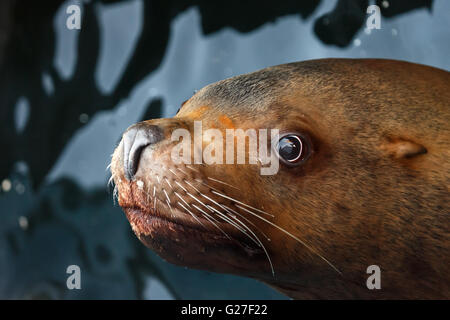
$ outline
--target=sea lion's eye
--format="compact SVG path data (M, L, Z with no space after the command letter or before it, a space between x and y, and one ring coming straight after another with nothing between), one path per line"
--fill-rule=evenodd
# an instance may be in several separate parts
M301 162L307 158L309 150L308 151L308 146L305 140L302 136L295 134L286 134L280 138L277 144L276 149L279 156L281 160L282 160L287 164L296 164Z

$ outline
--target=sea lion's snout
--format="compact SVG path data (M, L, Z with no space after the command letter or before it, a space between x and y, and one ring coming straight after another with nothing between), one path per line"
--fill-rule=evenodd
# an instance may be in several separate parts
M135 234L146 245L170 262L180 265L211 270L219 272L242 273L260 277L264 275L271 276L271 266L267 261L267 249L240 218L242 210L234 205L232 199L239 197L238 188L231 185L232 181L223 182L219 179L221 170L234 170L229 166L211 166L193 163L193 151L189 163L177 163L174 159L172 150L179 146L179 142L173 140L174 132L194 133L194 120L188 117L180 118L147 120L131 126L123 133L122 138L113 155L111 163L111 170L118 202L123 209ZM205 128L210 128L211 119L205 118L203 122ZM251 211L250 205L243 203L245 209ZM196 136L192 133L188 140Z
M158 126L152 125L148 125L144 123L138 123L127 129L122 138L123 144L123 164L125 176L127 180L132 180L138 168L141 154L145 147L163 140L163 135L161 130Z

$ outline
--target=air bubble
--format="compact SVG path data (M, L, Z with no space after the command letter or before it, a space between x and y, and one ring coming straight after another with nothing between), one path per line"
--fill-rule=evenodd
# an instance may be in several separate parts
M4 192L9 192L11 189L11 181L8 179L4 179L1 184L2 188Z

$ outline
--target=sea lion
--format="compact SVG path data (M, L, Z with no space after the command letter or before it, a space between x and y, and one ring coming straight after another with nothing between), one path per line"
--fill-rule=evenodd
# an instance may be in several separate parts
M200 90L184 104L174 118L149 120L130 126L113 154L111 170L119 202L138 238L165 259L179 265L251 277L261 280L293 298L373 298L377 299L450 298L449 224L450 204L450 72L407 62L376 59L324 59L279 65L217 82ZM193 133L195 121L201 121L204 128L226 129L279 128L279 141L274 148L280 160L279 170L273 175L260 175L261 164L175 164L170 153L176 144L170 134L180 127Z

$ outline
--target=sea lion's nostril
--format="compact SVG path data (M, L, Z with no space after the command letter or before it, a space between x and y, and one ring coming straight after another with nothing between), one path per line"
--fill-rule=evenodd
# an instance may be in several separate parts
M143 149L149 145L159 142L163 136L160 128L154 125L148 125L144 123L139 123L132 126L123 134L123 161L125 177L130 181L134 176L137 171L140 158Z

